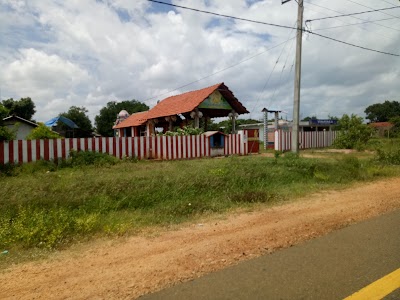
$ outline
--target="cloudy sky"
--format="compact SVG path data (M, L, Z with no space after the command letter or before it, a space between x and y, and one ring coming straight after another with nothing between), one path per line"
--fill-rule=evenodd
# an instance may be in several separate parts
M222 18L139 0L0 0L0 71L1 99L31 97L36 104L37 112L34 117L38 121L45 121L65 111L73 105L86 107L92 120L109 100L137 99L152 107L157 101L172 95L224 82L251 113L243 117L260 118L262 107L280 109L285 112L284 118L292 119L295 43L293 30ZM353 113L363 116L368 105L389 99L400 101L400 57L380 54L345 45L305 32L303 39L301 107L301 117L316 115L320 118ZM365 47L400 55L400 7L389 10L359 15L308 22L308 28L313 32ZM294 27L297 16L297 4L294 0L283 5L280 0L175 0L167 2L249 19ZM304 20L308 20L400 5L398 0L305 0Z

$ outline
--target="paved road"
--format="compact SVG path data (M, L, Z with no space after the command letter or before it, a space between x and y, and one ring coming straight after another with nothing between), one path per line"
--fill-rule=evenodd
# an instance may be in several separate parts
M343 299L375 281L400 268L400 210L395 212L353 225L317 239L249 261L180 285L140 298L141 300L170 299L295 299ZM400 288L387 295L384 299L400 299Z

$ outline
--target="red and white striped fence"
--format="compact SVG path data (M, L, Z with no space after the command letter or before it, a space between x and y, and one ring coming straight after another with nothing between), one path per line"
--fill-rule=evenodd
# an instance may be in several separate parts
M83 138L63 139L41 140L16 140L8 142L0 142L0 164L32 162L43 159L45 160L64 159L69 157L70 150L81 151L95 151L109 154L119 158L130 157L135 157L139 159L162 159L167 160L209 157L211 153L209 139L203 135L198 135L194 136L167 136L145 137L135 137ZM234 154L243 155L247 154L246 134L242 135L236 134L226 136L225 140L224 155L230 155Z
M338 131L311 131L307 132L299 132L299 149L323 148L332 146L333 143L338 134ZM285 131L281 130L277 130L275 136L275 150L280 151L286 151L291 150L291 144L292 132Z

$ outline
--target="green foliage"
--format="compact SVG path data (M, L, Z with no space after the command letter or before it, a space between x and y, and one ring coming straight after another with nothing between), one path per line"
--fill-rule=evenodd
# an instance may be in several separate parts
M32 205L28 205L15 209L10 208L2 212L6 215L0 219L0 238L2 241L0 245L7 248L14 244L17 244L24 248L54 248L60 245L70 242L73 236L77 236L89 233L93 230L99 216L98 214L92 214L82 217L83 213L75 212L72 215L70 210L61 207L57 209L49 208L42 208Z
M9 114L9 110L4 106L0 103L0 125L4 124L3 123L3 119L7 117Z
M38 123L39 126L33 129L30 134L25 138L28 140L47 139L54 139L61 138L59 134L53 131L43 123Z
M100 110L100 114L95 117L95 121L96 129L99 134L103 136L113 136L114 132L112 128L116 120L118 113L122 110L126 110L130 115L137 112L146 111L150 108L145 104L136 100L124 100L126 101L118 102L114 101L108 102L106 107L104 107Z
M300 121L304 121L317 120L317 117L315 116L310 116L312 117L308 116L304 118Z
M400 137L400 116L398 116L390 118L389 122L393 124L393 128L390 131L390 136L393 137Z
M74 137L90 137L93 130L92 124L87 114L88 110L84 107L71 106L68 111L60 114L60 116L63 116L73 121L79 128L80 129L75 131ZM59 125L62 129L67 130L70 128L64 124L60 124L62 125Z
M9 127L4 126L0 126L0 141L10 141L15 139L16 137L16 132L14 130L7 128Z
M19 100L15 100L12 98L5 100L2 101L2 105L9 111L9 115L14 115L18 116L27 120L32 120L32 117L35 113L36 112L34 103L30 97L26 97L28 98L22 98Z
M363 119L353 114L350 117L346 114L339 120L337 128L340 130L339 136L335 139L334 143L334 147L341 149L355 149L359 150L363 149L368 141L371 137L373 131L370 127L363 123Z
M227 134L233 133L232 132L232 120L228 119L220 122L219 123L215 123L211 121L208 125L207 128L208 131L222 131ZM262 122L263 121L252 119L237 119L236 122L236 127L237 129L239 125L250 124L254 124Z
M195 135L199 135L203 133L203 129L199 128L194 128L190 126L185 126L182 128L177 128L176 131L168 131L163 134L164 133L158 133L158 135L163 136L182 136Z
M130 162L134 163L138 161L136 157L127 157L122 161L119 159L106 153L93 152L89 151L79 151L71 150L70 153L69 158L65 160L61 160L61 159L53 161L39 160L34 162L23 164L16 164L10 163L4 164L0 164L0 176L18 176L22 174L28 174L52 172L66 168L77 168L91 165L97 167L105 167L124 162Z
M395 144L397 145L392 145L392 146L385 149L386 148L378 148L376 151L376 158L379 162L390 165L400 165L400 148L399 144Z
M94 165L99 166L112 165L116 164L121 161L117 158L106 153L87 151L76 151L72 150L69 154L70 158L67 163L75 167L77 166Z
M384 122L388 121L392 118L398 116L400 116L400 103L396 101L389 101L387 100L383 103L378 103L368 106L365 110L366 116L367 114L366 119L368 119L372 122Z
M381 167L378 172L374 161L360 160L355 157L334 160L330 159L321 160L301 158L290 153L273 158L263 157L234 157L223 159L213 159L154 163L150 162L143 162L133 165L128 162L107 161L107 165L101 166L104 157L83 152L73 153L70 160L60 165L69 167L62 168L54 162L40 163L29 168L20 167L18 176L10 177L0 177L0 220L0 248L10 249L14 247L35 248L56 248L93 236L123 234L135 231L141 227L177 223L206 214L223 212L232 208L247 206L259 203L273 204L327 188L342 186L358 180L368 180L380 176L388 175L388 167Z

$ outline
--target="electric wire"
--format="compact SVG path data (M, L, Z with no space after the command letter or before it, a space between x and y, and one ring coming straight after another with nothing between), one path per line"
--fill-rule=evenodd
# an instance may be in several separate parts
M340 13L339 12L323 6L315 5L313 3L305 1L308 5L313 5L323 9L332 11L338 13ZM354 17L351 17L361 21L372 23L371 24L379 25L379 23L374 23L379 21L381 20L366 20ZM307 11L311 11L324 15L329 16L329 15L321 11L318 11L308 7ZM361 30L363 30L375 35L378 35L375 31L372 31L365 27L361 26ZM379 36L379 37L383 37L387 39L393 40L393 36L389 36L383 33L379 33ZM356 24L347 22L342 19L337 19L337 21L347 25ZM305 26L307 27L312 26L309 24Z
M253 20L242 18L221 14L203 10L178 5L164 2L156 0L147 0L147 1L165 5L170 6L176 7L184 9L198 12L217 16L222 17L238 20L259 24L272 26L282 28L299 30L299 29L291 26L276 24L265 22ZM387 55L399 57L400 55L383 51L377 50L370 48L353 44L348 42L343 41L327 36L313 32L309 30L303 29L303 31L317 36L350 46L351 46L368 51L374 52ZM381 24L375 23L379 26ZM354 15L353 18L357 18Z
M258 104L258 103L264 95L264 92L269 82L274 71L278 64L281 57L286 46L286 43L290 41L295 39L295 35L294 37L290 37L292 34L293 30L289 32L288 38L285 42L285 44L282 48L280 53L269 75L261 91L260 95L257 99L254 106L253 111L255 110ZM250 119L251 117L251 112L250 114Z
M380 9L376 9L367 11L352 13L339 15L326 17L321 18L311 19L305 21L306 23L309 22L322 20L335 18L352 16L357 15L368 13L376 12L385 10L389 10L393 9L400 8L400 6L396 6L392 7L384 8ZM397 17L393 16L391 16L395 18Z
M307 1L307 4L318 7L331 11L336 13L343 14L342 12L325 7L314 3ZM400 31L400 30L392 27L387 26L382 24L376 23L371 23L376 25L378 25L377 26L389 29L396 31ZM367 21L367 20L354 16L349 16L352 18L363 21Z
M283 66L281 72L279 76L278 83L275 87L274 91L271 98L269 99L271 99L268 103L269 108L274 101L274 98L279 85L281 84L282 75L286 67L288 59L294 44L294 39L293 42L292 42L288 52Z
M164 96L170 93L174 92L203 80L211 77L222 72L237 66L252 59L265 53L268 52L273 49L278 47L283 44L287 43L287 39L286 41L282 42L267 49L261 52L257 53L242 60L237 63L234 64L205 76L200 78L196 80L178 87L168 91L164 93L162 93L147 99L147 100L144 101L149 101L159 97Z
M375 20L361 22L355 23L351 23L343 25L334 26L330 27L326 27L314 29L312 30L315 31L325 30L339 28L351 26L360 25L364 24L377 22L382 21L391 20L395 18L390 17L392 18L387 18Z
M373 9L373 8L363 4L357 2L352 0L346 0L349 2L356 4L360 6L362 6L366 8ZM394 15L381 11L380 12L380 13L390 16L397 18L400 18L399 16ZM399 7L398 5L397 7Z

